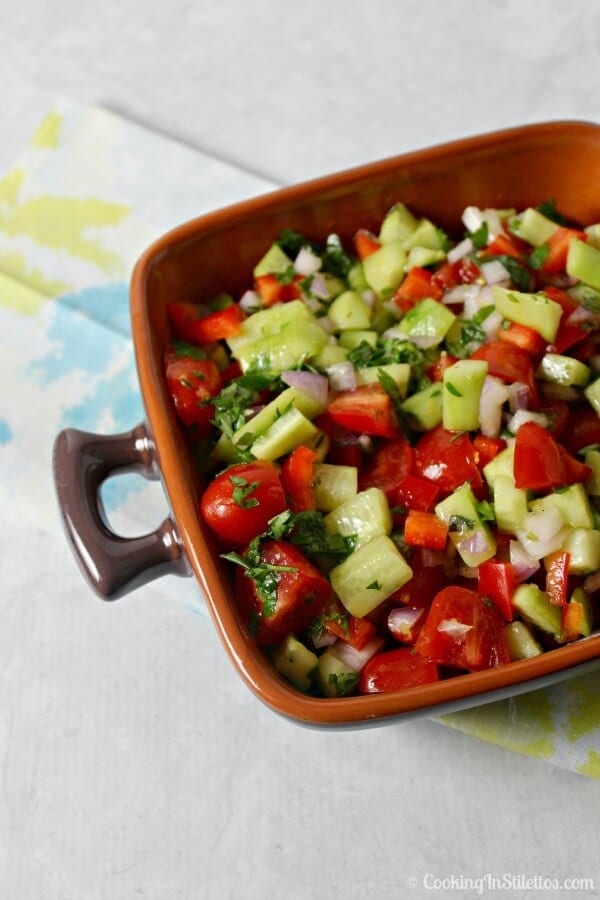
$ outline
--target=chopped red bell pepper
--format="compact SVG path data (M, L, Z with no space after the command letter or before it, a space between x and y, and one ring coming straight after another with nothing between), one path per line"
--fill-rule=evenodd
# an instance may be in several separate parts
M294 299L298 299L301 295L300 282L303 280L301 276L294 276L293 280L288 283L284 283L278 279L276 275L272 274L255 277L255 288L262 300L264 308L267 308L279 302L287 302Z
M584 607L578 600L572 600L562 607L561 635L561 643L567 643L576 640L581 636L581 628L584 618Z
M361 650L375 637L377 629L375 625L370 621L364 618L359 618L347 613L347 616L341 620L337 617L325 621L324 626L329 632L356 649Z
M362 260L380 249L381 243L375 236L374 234L366 229L359 229L354 236L354 244L358 257Z
M557 551L549 555L545 562L546 566L546 589L550 602L555 605L564 607L567 602L568 576L570 561L570 554L567 552Z
M514 475L516 488L541 491L548 490L566 485L585 481L591 473L591 469L568 454L566 450L543 428L535 422L527 422L518 429L515 442L514 459Z
M501 438L493 438L478 434L473 441L473 446L479 457L479 466L481 469L497 456L501 451L505 449L507 445L505 440Z
M514 344L534 356L542 354L546 347L546 342L537 331L527 326L511 323L508 328L499 330L498 338L504 342Z
M167 311L171 327L178 339L198 344L206 344L233 336L239 332L243 315L238 304L232 304L224 309L204 316L202 306L182 302L168 303Z
M423 512L428 512L431 508L439 495L439 491L435 484L428 480L407 473L396 486L393 490L391 500L392 506L403 506L411 510L415 510Z
M328 406L328 414L333 421L354 432L375 436L391 438L398 436L398 428L391 398L380 385L357 386L356 390L340 392Z
M485 250L486 254L497 256L503 255L512 257L518 261L523 263L525 254L528 245L513 236L501 233L495 237Z
M411 268L393 297L393 301L405 314L422 299L429 298L440 300L443 294L443 288L433 281L433 276L428 270L416 266Z
M514 613L512 605L512 598L516 585L516 579L514 567L510 562L505 562L493 559L481 563L478 568L478 591L480 595L491 598L507 622L512 621Z
M587 235L581 231L563 227L559 227L549 238L546 243L549 249L549 253L539 270L545 275L556 275L565 270L568 251L571 240L576 239L583 241L587 241Z
M316 509L316 503L313 486L313 465L317 458L317 454L311 449L304 445L300 445L289 455L283 464L280 478L286 495L294 512Z
M448 532L448 525L432 513L410 510L404 527L404 541L410 546L417 546L440 550L445 549Z

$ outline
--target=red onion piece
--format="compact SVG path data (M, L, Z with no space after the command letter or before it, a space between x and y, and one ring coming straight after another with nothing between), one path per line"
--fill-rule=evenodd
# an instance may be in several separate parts
M598 319L598 314L588 309L584 306L580 305L570 314L566 320L566 324L576 324L590 321Z
M327 335L331 334L335 330L335 326L331 319L327 316L321 316L316 318L317 324L324 330Z
M288 385L302 391L311 397L317 402L324 407L327 405L329 385L328 379L324 376L317 373L308 372L299 370L286 370L281 373L281 379Z
M325 300L330 298L330 294L322 275L316 274L311 282L310 291L317 298Z
M481 272L488 285L498 284L504 281L510 281L510 274L504 266L499 260L492 260L492 261L481 264Z
M421 548L421 563L424 568L432 568L444 565L447 558L444 551L429 549L431 548Z
M520 409L528 409L531 401L531 394L529 388L526 384L519 382L506 386L509 394L509 407L511 412L515 412Z
M532 559L522 545L517 541L511 540L509 546L510 561L514 568L515 576L518 584L526 581L539 570L540 566L539 561Z
M295 270L298 274L306 277L311 275L318 271L322 265L322 261L320 257L315 254L307 247L302 247L297 256L294 262L294 266Z
M473 252L475 248L471 239L469 238L465 238L447 253L447 259L450 264L457 262L465 256Z
M351 391L355 389L357 385L356 378L356 373L354 367L351 362L341 362L329 366L326 370L331 388L336 391Z
M505 385L498 379L492 376L486 376L483 384L479 402L479 410L480 430L485 437L499 437L502 423L502 406L509 398L509 393Z
M373 638L362 650L358 650L342 640L338 640L332 650L335 656L346 665L355 672L359 673L368 660L378 652L384 646L384 640L381 638Z
M461 622L456 619L445 619L440 622L437 629L440 632L445 634L454 639L459 639L464 638L469 631L472 630L473 626Z
M413 607L399 607L391 610L388 616L387 624L389 630L393 636L400 640L411 639L411 631L418 621L423 617L425 610Z
M482 529L478 529L462 541L457 544L457 549L460 554L466 553L472 555L477 555L484 552L490 548L485 534Z
M335 635L325 629L318 635L316 635L311 638L312 643L315 649L319 649L331 646L335 643L337 639Z

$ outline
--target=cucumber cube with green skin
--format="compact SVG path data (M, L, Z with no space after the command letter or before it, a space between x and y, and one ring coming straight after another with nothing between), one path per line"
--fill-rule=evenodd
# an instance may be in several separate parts
M330 512L357 495L358 487L358 472L355 466L325 464L314 464L313 473L313 484L316 508L323 512Z
M540 363L536 374L537 378L541 380L566 386L586 386L591 375L591 369L579 360L559 354L546 353Z
M275 274L285 272L293 265L293 262L281 248L277 243L274 243L254 268L253 273L255 278L270 274Z
M443 250L439 250L422 247L413 247L409 252L406 264L406 270L408 271L415 266L423 268L440 262L446 258L446 254Z
M552 635L559 640L561 633L561 607L552 604L546 592L542 591L536 586L532 584L522 584L517 587L513 595L512 604L525 620L541 630Z
M334 300L329 307L328 316L335 329L339 331L346 329L368 329L371 321L371 310L358 294L353 291L345 291Z
M557 303L549 299L543 292L533 293L525 293L507 289L493 285L492 290L495 307L502 317L518 324L529 327L536 331L550 344L555 340L562 314L562 307Z
M387 243L391 241L398 240L402 241L407 239L416 230L418 223L415 217L403 203L398 203L388 212L383 221L380 230L379 238L382 243Z
M421 301L408 311L400 323L393 329L394 335L401 339L418 341L420 346L432 347L441 344L455 320L455 315L445 306L433 299L428 298Z
M442 383L434 382L422 390L413 394L402 403L402 410L408 415L415 430L430 431L442 422Z
M586 227L585 232L588 237L587 243L592 246L600 249L600 223L596 223Z
M235 335L226 339L229 348L233 355L245 344L254 343L260 339L279 334L281 330L291 323L300 328L309 323L317 324L315 318L301 300L294 300L284 304L279 304L270 308L258 311L247 318L241 323L239 332Z
M566 268L567 273L573 277L596 289L600 290L600 249L578 239L574 239L570 241L567 257Z
M597 414L600 416L600 379L598 379L584 389L584 395Z
M584 306L594 311L600 311L600 291L580 282L572 287L568 289L567 293Z
M584 463L590 467L592 471L585 485L585 490L589 496L600 497L600 452L597 450L586 450L584 457Z
M332 698L346 696L354 691L360 678L357 673L344 663L328 648L318 659L317 677L320 688L325 697Z
M559 512L564 523L572 528L592 529L594 525L594 518L587 494L582 484L578 483L566 487L534 501L530 505L531 512L538 512L553 507Z
M410 365L405 363L392 363L379 366L369 366L356 369L356 381L358 386L362 385L375 384L379 383L380 372L383 372L391 377L398 389L399 393L402 398L406 397L410 376Z
M392 531L393 520L385 494L379 488L373 487L359 493L353 498L337 507L324 518L325 529L330 534L338 533L345 537L356 536L356 548L368 542L377 535L387 535Z
M330 577L332 587L346 609L354 616L363 617L369 613L412 578L412 570L392 540L385 535L380 534L356 550L340 564L331 570Z
M363 267L361 262L356 262L351 267L348 273L348 277L347 278L350 288L360 294L365 291L370 289L370 288L365 276Z
M310 689L312 682L312 675L316 670L319 662L318 657L293 636L289 635L282 644L275 649L272 660L276 670L301 691L306 691Z
M254 365L258 365L274 374L278 374L287 369L297 367L299 363L313 359L327 343L327 335L314 319L300 323L290 322L283 326L277 333L268 335L232 348L232 354L238 361L244 372ZM234 339L229 339L230 347Z
M312 365L321 371L325 371L330 366L346 361L348 353L348 349L338 344L327 344L312 358Z
M496 551L496 541L491 531L481 519L478 512L477 501L469 484L465 483L457 489L448 497L435 506L435 515L449 526L449 536L466 566L475 567L494 556ZM465 546L465 542L478 535L484 548L480 551L473 552Z
M263 434L252 443L251 450L252 454L258 459L273 461L290 452L300 445L306 443L317 434L317 428L296 407L286 412L277 419L273 423Z
M446 430L453 431L476 431L479 427L479 404L482 387L488 371L488 362L477 360L460 360L444 370L442 399L443 425Z
M363 270L369 286L378 294L394 291L400 284L404 276L406 254L401 241L395 240L384 244L376 251L363 260Z
M572 594L569 603L577 603L581 605L583 612L583 617L579 629L579 635L583 637L589 637L592 631L593 625L593 612L589 596L582 587L577 587Z
M374 348L377 343L378 335L376 331L370 330L357 329L355 330L349 330L340 332L338 339L340 345L349 350L353 349L358 346L364 341Z
M513 471L514 465L514 446L510 446L502 451L483 468L483 474L491 491L495 491L495 481L498 475L510 477L514 487L514 475Z
M577 528L571 530L560 548L564 552L570 553L569 574L584 575L597 571L600 567L600 530Z
M500 531L516 536L517 529L521 528L523 520L528 512L528 495L525 490L516 488L513 477L498 473L494 480L494 508L497 527Z
M347 289L345 281L329 273L323 272L319 272L320 278L322 278L329 295L329 299L332 299L336 297Z
M505 625L505 631L509 653L511 661L515 661L523 659L533 658L543 653L543 649L532 633L528 626L518 620Z
M444 250L443 242L438 229L430 220L423 218L418 223L416 228L403 242L403 246L405 250L409 250L415 247L418 247L435 250Z
M537 210L533 208L528 208L517 218L511 219L509 223L509 228L520 238L537 247L545 243L559 228L558 224L545 216Z

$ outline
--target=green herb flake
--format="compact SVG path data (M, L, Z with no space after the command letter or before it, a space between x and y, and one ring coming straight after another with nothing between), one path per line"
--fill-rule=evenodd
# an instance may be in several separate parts
M449 532L462 535L472 530L475 525L474 521L460 515L451 515L448 523L449 527Z
M484 220L479 228L472 232L467 231L465 236L471 240L475 249L480 249L488 244L489 232L488 223Z
M341 673L331 673L328 680L330 685L334 687L337 696L345 696L358 685L359 678L358 674L351 672L343 672Z
M345 253L340 237L335 234L330 234L327 239L325 251L322 256L323 262L323 271L342 279L346 279L352 266L352 259Z
M477 504L477 509L479 517L482 522L495 522L495 512L493 504L488 501L483 500Z
M296 276L296 272L293 263L284 270L279 272L274 273L275 277L280 284L285 285L291 284Z
M450 250L451 244L449 237L443 229L436 227L435 231L439 242L440 248L442 250L446 253Z
M449 393L457 397L462 397L463 395L450 381L446 381L445 386Z
M208 357L206 351L199 347L180 340L174 340L171 345L174 353L178 359L185 358L191 358L197 360L204 360Z
M553 197L542 202L535 208L539 212L547 218L553 221L559 225L566 225L567 221L563 215L556 210L556 201Z
M366 589L369 590L381 590L381 583L377 580L375 580L368 585L367 585Z
M232 493L232 500L238 506L243 509L253 508L259 506L259 500L250 496L256 489L260 485L260 481L254 481L249 483L246 479L240 476L229 476L229 479L234 489Z
M261 560L260 553L259 538L254 538L244 555L234 552L221 554L222 558L242 567L245 575L254 581L257 595L262 604L262 615L267 618L273 615L276 609L277 601L277 588L279 581L279 575L284 572L297 572L296 568L292 566L282 566L265 563Z
M183 377L181 378L180 379L180 384L187 388L191 390L194 390L194 386L192 384L187 378Z
M486 261L496 260L500 262L508 272L512 282L519 291L526 292L530 292L532 285L532 276L528 269L521 263L513 257L505 254L490 256Z
M482 604L490 608L494 608L494 604L492 600L486 596L485 596L481 598Z
M543 265L550 253L550 247L548 243L544 243L532 251L527 260L529 266L538 271Z

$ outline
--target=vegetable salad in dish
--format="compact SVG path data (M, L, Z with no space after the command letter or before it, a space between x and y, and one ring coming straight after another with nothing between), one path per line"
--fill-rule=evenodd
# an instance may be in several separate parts
M600 224L583 225L565 220L550 200L525 210L465 208L463 215L464 237L454 243L439 227L398 203L385 215L378 234L361 228L349 248L333 233L321 245L291 230L284 231L255 266L253 283L239 300L223 293L200 304L173 302L167 308L173 337L164 355L166 382L198 469L201 517L214 534L231 569L241 620L284 678L300 690L326 698L403 689L532 657L591 634L597 618L600 583Z

